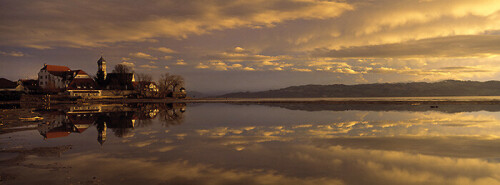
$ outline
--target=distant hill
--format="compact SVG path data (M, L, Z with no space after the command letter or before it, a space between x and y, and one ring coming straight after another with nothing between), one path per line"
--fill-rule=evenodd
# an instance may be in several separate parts
M255 92L243 92L231 93L219 96L220 97L235 98L296 98L319 97L418 97L441 96L500 96L500 81L488 81L484 82L472 81L447 80L433 83L421 82L399 83L382 83L370 84L348 85L339 84L329 85L309 85L295 86L274 90Z
M189 97L196 98L200 98L207 97L207 95L203 93L196 91L187 91L187 96Z

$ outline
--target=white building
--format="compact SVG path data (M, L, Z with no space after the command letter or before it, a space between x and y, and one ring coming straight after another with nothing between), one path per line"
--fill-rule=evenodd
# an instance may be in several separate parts
M88 74L81 70L72 70L65 66L48 65L44 65L38 74L38 80L39 86L43 89L48 90L52 90L61 91L66 90L69 94L71 96L87 98L92 97L101 96L101 91L97 89L99 89L97 84Z
M70 81L75 74L67 67L66 66L46 65L43 67L38 74L38 78L39 86L43 89L53 88L54 89L65 89L70 82Z

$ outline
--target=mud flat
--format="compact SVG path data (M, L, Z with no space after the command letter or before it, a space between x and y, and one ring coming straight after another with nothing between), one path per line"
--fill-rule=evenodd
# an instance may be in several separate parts
M14 132L26 130L31 130L36 129L37 124L48 120L38 119L21 119L24 118L41 118L41 114L33 111L33 109L1 109L0 112L0 134L12 132Z

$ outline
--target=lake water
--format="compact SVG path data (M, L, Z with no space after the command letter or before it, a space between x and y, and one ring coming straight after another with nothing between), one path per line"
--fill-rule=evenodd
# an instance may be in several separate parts
M37 110L45 118L53 120L36 124L28 130L8 133L0 135L0 172L3 184L312 184L316 185L331 184L500 184L500 105L442 105L432 108L428 105L366 105L362 104L340 105L296 103L284 104L166 104L74 106Z

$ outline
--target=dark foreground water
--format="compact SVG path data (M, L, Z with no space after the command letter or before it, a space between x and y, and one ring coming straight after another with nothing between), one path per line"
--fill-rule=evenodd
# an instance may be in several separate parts
M314 185L333 184L500 184L500 105L441 105L437 108L426 105L360 105L295 104L245 105L219 104L155 104L149 105L98 105L67 107L36 111L53 121L31 125L31 130L9 133L0 135L0 184L310 184Z

